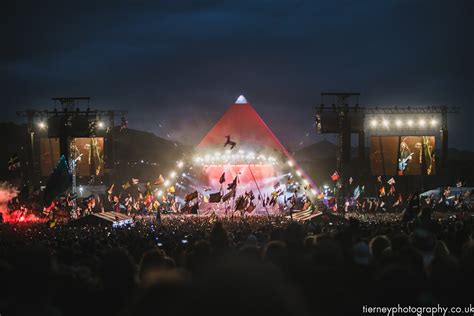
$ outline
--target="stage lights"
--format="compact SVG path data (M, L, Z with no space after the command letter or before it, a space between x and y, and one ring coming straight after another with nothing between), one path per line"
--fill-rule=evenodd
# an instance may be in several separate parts
M104 129L105 127L105 123L102 121L98 121L97 123L97 127L100 129Z
M393 117L390 115L382 117L375 116L370 118L367 122L369 128L373 130L378 130L382 129L387 130L399 130L403 129L408 130L421 130L432 129L438 126L439 121L437 117L433 117L419 116L417 115L409 117Z
M170 173L170 178L175 178L177 174L175 173L177 172L173 171Z
M177 167L181 169L182 168L184 167L184 163L182 161L178 161L177 163Z
M39 122L38 123L38 127L41 129L45 129L47 126L45 122L41 121Z

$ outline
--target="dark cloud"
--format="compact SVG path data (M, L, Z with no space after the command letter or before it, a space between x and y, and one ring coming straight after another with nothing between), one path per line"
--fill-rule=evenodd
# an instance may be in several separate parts
M60 95L90 95L96 107L129 109L131 126L144 129L189 143L196 143L240 93L245 94L281 139L292 147L320 139L312 127L313 107L320 102L319 93L324 90L356 90L362 93L360 104L377 105L419 105L450 104L462 107L463 114L453 118L452 146L474 149L463 133L472 133L470 118L474 113L470 106L474 96L473 60L473 1L458 1L249 1L136 1L10 1L0 15L6 26L2 31L3 44L0 53L0 81L5 118L14 119L16 110L28 107L46 108L50 106L49 97Z

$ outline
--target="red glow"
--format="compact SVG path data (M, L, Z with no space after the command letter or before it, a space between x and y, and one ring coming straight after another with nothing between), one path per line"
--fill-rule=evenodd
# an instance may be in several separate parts
M7 223L35 223L46 222L46 219L40 218L33 214L29 213L25 215L23 210L17 210L7 214L9 213L5 213L3 214L4 222Z

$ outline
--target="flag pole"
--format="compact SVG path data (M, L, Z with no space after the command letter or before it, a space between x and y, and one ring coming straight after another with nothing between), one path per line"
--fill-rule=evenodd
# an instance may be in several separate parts
M263 198L263 197L260 190L259 186L256 180L251 168L250 169L250 164L251 163L247 162L249 170L252 176L254 183L255 183L260 196ZM270 217L270 215L265 204L263 204L263 205L268 217Z

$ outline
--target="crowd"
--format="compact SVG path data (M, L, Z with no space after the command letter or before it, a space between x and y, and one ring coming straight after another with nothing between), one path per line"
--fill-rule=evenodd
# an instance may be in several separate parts
M26 225L0 224L0 314L5 315L211 315L336 315L362 313L362 306L391 306L395 305L428 306L439 304L446 306L465 306L472 302L472 285L474 281L474 243L471 239L474 221L470 214L443 216L433 215L430 209L415 210L411 204L413 216L386 214L376 217L370 214L350 213L343 215L327 213L307 223L296 223L283 216L259 216L226 218L189 216L165 217L159 222L137 220L133 226L114 228L103 226L83 226L32 224Z

